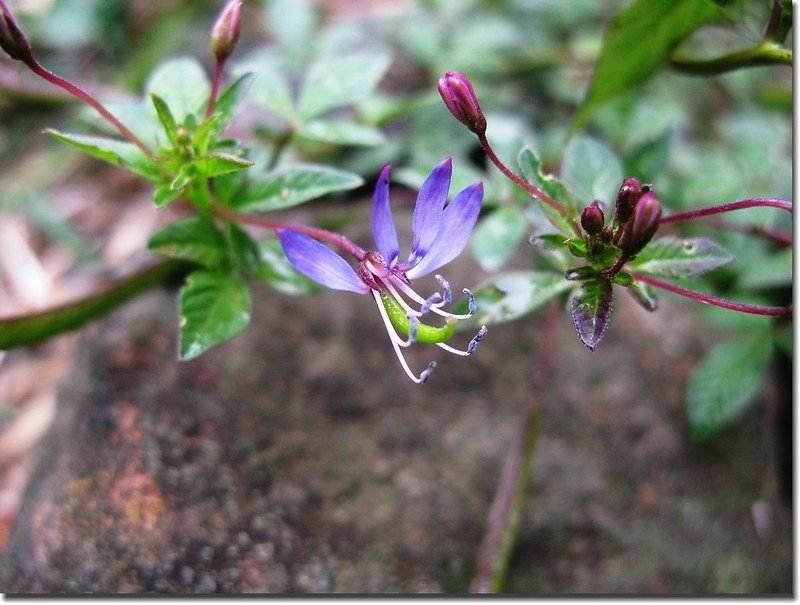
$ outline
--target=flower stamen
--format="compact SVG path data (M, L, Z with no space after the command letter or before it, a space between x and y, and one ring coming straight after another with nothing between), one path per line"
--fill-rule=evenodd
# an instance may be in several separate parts
M467 356L474 354L479 344L485 337L488 332L487 326L483 325L469 343L466 350L462 350L456 349L445 343L435 343L440 347L445 350L456 355Z
M408 346L416 339L417 323L414 318L409 318L411 322L408 339L405 341L399 337L394 327L382 302L380 293L374 289L372 293L377 305L396 355L401 365L406 373L413 382L420 384L425 383L428 379L436 366L436 361L431 361L426 369L418 376L412 372L402 352L402 347Z

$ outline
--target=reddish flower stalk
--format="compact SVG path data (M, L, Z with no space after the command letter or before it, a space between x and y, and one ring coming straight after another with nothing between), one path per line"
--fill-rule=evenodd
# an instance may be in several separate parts
M677 286L643 274L633 273L632 276L637 280L655 287L707 304L745 313L760 315L780 317L791 317L793 312L791 303L786 306L768 306L754 305L727 300L711 295L698 292Z
M37 75L54 85L59 87L94 108L99 114L116 128L120 133L124 137L139 148L146 156L153 158L154 154L146 144L134 134L117 118L104 106L87 92L74 84L48 70L37 61L32 58L24 63Z
M367 255L365 250L342 235L322 229L272 220L264 217L237 213L221 205L215 205L214 212L217 216L233 222L252 225L272 230L283 229L305 234L316 239L329 242L350 254L359 261L363 261Z
M231 0L223 9L213 27L211 35L211 47L216 59L214 73L212 79L212 85L206 112L206 117L210 116L215 106L219 92L222 75L225 63L233 52L239 39L241 28L241 10L242 4L241 0Z
M543 191L537 187L521 178L505 166L495 153L485 135L478 135L480 144L484 151L495 166L508 178L518 186L540 201L546 204L558 212L566 218L570 224L576 236L581 237L582 231L577 221L571 217L564 206Z
M757 207L771 207L781 209L791 213L793 209L793 204L786 200L771 198L753 198L719 205L706 208L697 209L684 212L678 213L662 218L660 222L662 225L677 222L696 219L701 217L724 213L742 209Z

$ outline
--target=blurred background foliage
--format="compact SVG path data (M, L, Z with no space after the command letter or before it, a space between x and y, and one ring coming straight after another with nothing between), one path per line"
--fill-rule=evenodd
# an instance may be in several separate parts
M792 71L782 65L742 69L707 77L683 74L665 62L676 47L682 57L714 57L759 44L773 4L767 0L689 1L659 4L700 11L692 16L665 14L662 27L627 31L637 47L610 58L609 24L622 12L648 2L574 0L352 1L246 1L243 35L229 70L231 75L254 71L256 78L232 135L246 142L256 163L269 168L299 161L325 164L360 175L366 183L352 194L336 194L342 214L324 219L333 223L367 219L367 206L347 203L363 200L382 165L394 164L393 179L414 189L445 155L454 157L453 191L481 178L486 188L485 209L471 245L476 262L489 273L510 267L547 268L546 260L531 249L527 238L545 224L540 210L486 162L474 137L446 112L436 91L436 81L447 70L468 73L489 121L488 139L511 167L523 144L536 148L546 172L564 175L564 151L577 132L601 141L618 158L622 174L653 183L667 213L749 197L792 197ZM208 31L221 3L195 0L20 0L12 4L43 63L121 107L139 97L154 70L168 58L196 56L210 73L214 60L208 48ZM0 61L0 184L2 213L23 212L42 242L67 250L73 267L101 261L97 240L59 208L55 185L86 168L83 159L45 137L31 135L47 127L75 129L76 120L87 128L99 126L90 112L42 85L9 61ZM688 387L689 420L696 437L704 438L735 417L755 398L775 346L791 356L791 325L697 306L726 338L700 365ZM736 262L695 281L691 287L748 302L783 305L791 289L791 252L745 234L715 230L712 235L736 256ZM768 208L726 215L725 223L766 225L791 231L790 216ZM359 77L342 100L306 92L325 86L325 77L345 78L355 72ZM705 226L691 225L684 234L709 233ZM107 174L92 164L90 169L101 179ZM579 209L593 200L577 199ZM670 52L656 56L660 44Z

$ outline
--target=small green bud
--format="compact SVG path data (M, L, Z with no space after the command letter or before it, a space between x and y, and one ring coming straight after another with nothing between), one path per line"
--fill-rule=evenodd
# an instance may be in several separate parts
M222 11L213 27L211 34L211 48L218 62L224 62L233 52L238 41L241 29L241 12L242 0L230 0Z

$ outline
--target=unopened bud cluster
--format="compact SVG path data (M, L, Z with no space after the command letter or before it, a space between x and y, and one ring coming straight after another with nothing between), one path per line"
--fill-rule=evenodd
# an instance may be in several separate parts
M619 248L625 256L631 257L637 254L652 239L658 228L662 213L661 204L649 185L643 185L635 178L629 178L624 181L618 193L615 205L615 221L616 230L614 238Z

